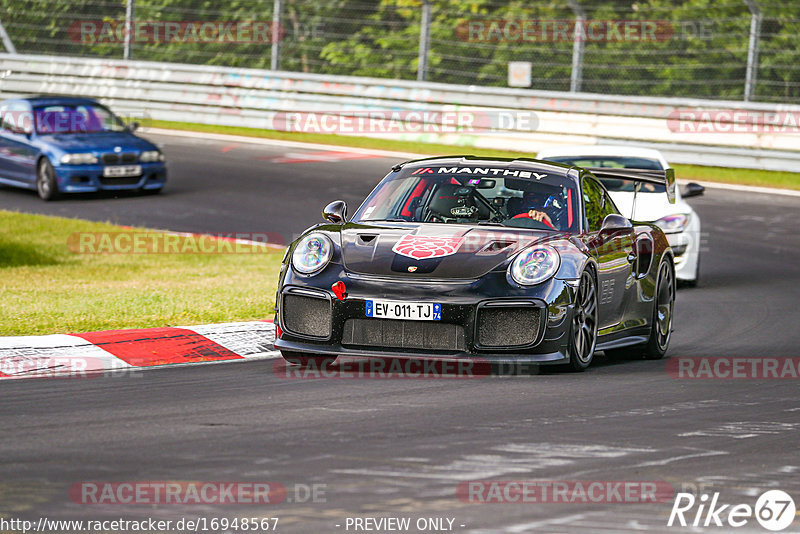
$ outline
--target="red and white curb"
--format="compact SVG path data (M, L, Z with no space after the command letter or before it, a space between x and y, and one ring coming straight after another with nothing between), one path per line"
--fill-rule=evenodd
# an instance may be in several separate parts
M274 358L281 354L272 347L275 336L275 326L268 320L192 326L118 330L83 333L34 336L0 337L0 379L29 378L75 378L94 376L104 373L117 373L134 368L145 368L169 365L190 365L229 361L239 361Z

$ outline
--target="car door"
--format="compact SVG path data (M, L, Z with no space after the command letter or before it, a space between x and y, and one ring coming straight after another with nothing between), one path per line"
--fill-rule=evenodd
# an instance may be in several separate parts
M618 324L622 321L625 312L627 288L632 277L633 229L610 232L600 230L607 214L620 214L607 192L593 177L585 176L582 181L585 222L588 232L587 244L598 263L598 292L599 326L601 330Z
M29 185L35 182L35 162L38 151L32 144L31 139L33 132L33 118L30 106L24 101L11 101L4 104L0 111L2 118L0 122L0 176L8 180Z
M0 177L9 180L16 180L13 166L13 159L12 142L10 137L13 132L15 118L9 112L9 102L3 102L0 106Z

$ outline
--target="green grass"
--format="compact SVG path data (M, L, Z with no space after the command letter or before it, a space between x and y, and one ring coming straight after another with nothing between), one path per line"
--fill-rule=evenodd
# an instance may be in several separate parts
M109 224L54 217L0 211L0 304L0 335L21 335L78 332L123 328L153 327L264 319L272 317L282 251L238 245L235 253L229 253L234 245L207 240L202 242L181 237L176 250L189 249L184 253L138 253L87 254L81 252L102 250L103 241L93 237L80 248L80 235L85 233L126 232L131 230ZM153 242L164 243L165 235L157 232L136 230ZM215 244L222 246L222 253L191 253L199 247L207 249ZM130 242L120 241L120 250L125 251Z
M310 133L286 132L243 127L223 126L178 122L152 120L147 122L147 126L172 129L238 135L274 139L396 151L435 155L467 153L492 157L533 157L530 153L466 147L431 143L378 139L363 137ZM675 165L676 176L680 179L716 182L782 188L800 190L800 173L714 167L695 165Z

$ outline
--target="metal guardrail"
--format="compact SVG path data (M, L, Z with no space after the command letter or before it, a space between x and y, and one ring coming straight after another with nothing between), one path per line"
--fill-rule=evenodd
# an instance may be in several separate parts
M0 82L0 94L5 97L33 94L64 94L97 97L122 114L174 121L285 130L285 124L275 119L283 112L317 112L356 113L372 111L470 111L483 113L534 112L536 120L532 126L509 125L487 132L372 134L376 137L434 142L479 148L511 149L535 153L544 146L556 144L609 144L647 146L660 149L671 162L781 170L794 169L800 161L800 128L775 131L785 116L800 117L800 106L677 98L653 98L495 88L249 69L119 60L0 54L0 68L12 73ZM697 119L701 111L730 110L730 117L716 126L740 131L692 131L673 131L681 111ZM753 129L748 123L756 115L767 123Z

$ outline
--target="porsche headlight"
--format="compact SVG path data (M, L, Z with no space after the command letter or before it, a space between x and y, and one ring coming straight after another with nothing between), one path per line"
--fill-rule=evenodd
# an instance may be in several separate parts
M535 246L520 252L509 267L509 272L513 280L519 284L527 286L537 284L545 281L554 276L560 265L560 257L557 251L553 247L547 246Z
M70 154L66 154L61 157L60 162L63 164L73 165L88 164L96 164L98 161L97 157L90 153L72 153Z
M676 214L663 217L653 223L658 226L666 233L676 233L684 231L689 222L689 215L685 214Z
M304 237L297 245L292 256L292 265L295 270L303 274L311 274L321 270L328 264L332 256L333 245L330 239L322 233L313 233Z
M161 161L165 161L165 157L164 157L163 153L158 150L150 150L148 151L143 151L140 155L139 160L144 163Z

